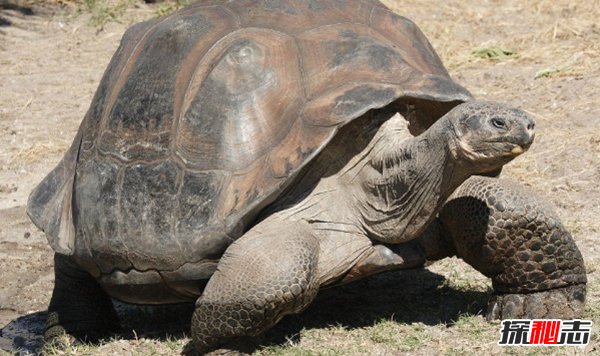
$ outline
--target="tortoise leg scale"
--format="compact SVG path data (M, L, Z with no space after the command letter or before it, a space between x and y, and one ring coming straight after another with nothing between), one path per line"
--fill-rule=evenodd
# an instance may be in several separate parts
M269 218L255 227L230 246L220 260L217 270L209 281L202 295L197 301L195 311L192 317L192 337L196 348L202 352L207 352L225 343L230 344L246 337L258 335L278 322L284 315L301 311L314 299L318 290L317 271L319 243L306 222L291 223Z
M48 309L47 329L44 336L47 341L66 333L80 340L94 342L103 337L120 330L119 320L109 297L93 276L80 268L66 256L56 253L54 257L55 285Z
M479 271L492 279L494 292L488 307L488 319L527 318L575 318L582 312L585 298L586 274L582 256L570 234L547 203L524 188L506 180L486 177L472 177L461 185L445 205L440 215L442 233L454 248L449 254L455 254Z

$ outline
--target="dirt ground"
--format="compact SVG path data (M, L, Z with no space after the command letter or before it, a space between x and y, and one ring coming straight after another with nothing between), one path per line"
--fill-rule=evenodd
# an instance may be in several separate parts
M571 0L403 1L385 0L387 6L416 22L434 45L453 77L480 98L501 101L526 109L537 117L537 139L530 151L507 166L503 174L531 188L553 203L583 253L588 271L588 301L585 318L600 324L600 221L600 104L600 0ZM16 7L0 0L0 327L0 349L39 351L41 325L53 286L52 253L42 233L28 220L24 210L29 192L52 169L66 151L89 104L103 72L125 29L131 24L166 10L165 4L150 5L128 2L112 15L119 21L98 25L98 11L111 11L77 5ZM459 260L448 259L425 270L380 276L350 286L324 291L304 314L289 317L261 339L260 354L408 354L535 353L600 353L597 326L586 350L549 348L503 349L497 346L499 324L487 322L483 319L490 282ZM167 322L157 310L122 308L127 332L100 345L72 347L48 352L58 354L177 354L187 347L186 324L167 311ZM181 320L188 319L189 307L182 307ZM481 58L472 51L482 54L489 54L494 58Z

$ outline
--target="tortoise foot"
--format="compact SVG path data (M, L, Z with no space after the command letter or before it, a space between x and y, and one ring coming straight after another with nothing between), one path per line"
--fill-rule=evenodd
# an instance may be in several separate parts
M52 297L48 308L47 327L44 336L46 342L56 339L64 339L63 335L69 335L65 338L72 338L86 342L96 342L105 337L120 331L119 319L109 297L91 275L78 266L66 256L55 254L55 285Z
M106 319L94 320L71 320L64 322L59 319L59 313L55 312L49 312L47 323L47 327L44 336L45 341L68 345L74 345L83 342L96 342L106 337L120 332L121 328L117 320Z
M580 317L583 313L586 291L586 283L577 285L537 292L524 294L494 294L488 303L487 320L502 319L575 319Z
M56 349L61 350L75 345L82 344L80 340L66 331L64 327L58 324L52 326L48 326L44 334L44 349Z

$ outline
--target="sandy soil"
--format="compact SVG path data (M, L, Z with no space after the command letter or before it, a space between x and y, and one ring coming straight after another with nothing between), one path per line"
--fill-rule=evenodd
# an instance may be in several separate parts
M600 188L600 105L596 104L600 93L600 27L596 24L600 13L600 1L571 1L516 0L498 1L387 1L390 8L416 21L433 43L455 79L471 90L476 97L507 102L524 108L535 115L538 123L536 141L529 153L509 165L503 173L545 196L554 204L566 225L572 232L585 258L589 273L588 318L599 318L600 287L597 268L600 264L600 252L597 242L600 237ZM157 5L132 5L119 18L121 23L109 23L102 29L89 25L90 14L78 14L71 8L33 6L33 15L7 8L0 4L0 326L9 325L0 336L0 348L4 349L39 341L14 338L15 323L42 318L39 313L29 319L21 317L45 310L50 297L53 283L52 254L42 233L31 224L24 211L29 192L60 159L69 145L86 110L102 74L124 31L131 23L156 15ZM331 331L321 324L307 326L317 330L291 346L321 352L312 344L325 343L333 350L353 335ZM461 282L475 274L458 261L454 260L434 267L431 274L422 276L434 290L445 279ZM426 323L425 330L437 340L438 346L419 346L408 351L441 350L439 343L460 344L469 338ZM476 48L498 47L514 51L517 55L504 58L482 59L470 54ZM368 340L366 345L385 354L404 349ZM493 343L498 326L487 324L489 339L482 344L495 352L502 352ZM416 298L427 298L427 287L415 286ZM586 351L599 350L597 335ZM343 291L360 296L361 285ZM450 282L451 294L463 293ZM135 341L125 346L128 351L135 350ZM363 297L357 297L357 304L370 303ZM34 324L29 331L40 332ZM374 286L386 287L385 281ZM326 294L334 299L340 294Z

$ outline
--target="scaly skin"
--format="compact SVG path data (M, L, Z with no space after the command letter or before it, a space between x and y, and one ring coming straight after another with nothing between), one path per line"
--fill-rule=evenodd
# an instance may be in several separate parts
M581 255L569 233L546 202L522 187L502 179L474 176L467 180L453 195L444 206L439 216L418 239L398 245L376 245L352 266L335 284L350 282L373 274L396 269L413 268L449 256L457 255L488 277L492 278L495 291L488 309L488 319L525 318L575 318L580 316L584 306L586 282L585 269ZM256 309L262 303L247 304L253 308L256 319L238 319L244 304L238 301L238 307L224 308L218 303L205 304L201 297L192 323L195 344L201 350L209 350L227 339L216 335L222 335L223 325L229 334L235 329L226 325L244 325L237 335L256 335L271 326L284 314L296 312L304 308L313 299L317 289L313 286L302 290L304 294L289 294L285 304L277 304L277 298L270 297L267 310L277 317L269 317L267 313ZM268 267L281 269L279 262L286 258L289 264L294 253L289 251L300 241L317 241L311 238L309 230L304 232L287 236L260 232L280 260L269 260ZM250 264L243 252L237 259L240 263L214 284L230 287L227 277L241 282L248 273L244 268ZM235 252L260 251L258 255L265 255L260 244L251 244L249 238L240 240ZM206 294L217 302L232 295L239 299L242 295L231 290ZM318 255L302 253L305 258L291 264L297 266L305 265L298 272L306 267L307 256L315 256L308 259L314 263ZM212 325L214 334L209 338L199 332ZM277 279L281 290L286 288L286 277ZM277 221L271 219L271 225L276 231ZM300 231L288 224L289 231ZM310 250L316 246L303 245ZM311 263L310 271L317 267ZM254 327L248 326L254 321Z
M265 223L257 226L231 245L223 257L218 269L210 280L203 294L198 300L192 319L192 335L195 346L201 352L208 351L224 342L247 336L254 336L273 326L286 314L299 312L308 306L318 292L317 271L319 243L307 222L288 223L274 216ZM285 233L281 230L281 225L286 226Z
M79 267L64 255L55 254L54 260L55 276L55 285L53 293L48 309L47 329L44 335L45 339L49 340L65 333L84 341L95 341L109 334L120 330L119 321L109 297L94 278L90 274Z
M192 320L192 337L197 350L205 352L231 340L259 334L276 323L283 315L300 311L312 301L319 287L329 284L342 283L386 270L418 266L424 258L412 258L419 250L418 244L401 245L417 238L435 218L445 201L460 184L471 175L496 170L529 147L533 139L533 120L523 111L488 102L469 102L454 109L419 136L412 137L402 117L395 116L384 122L362 152L348 154L343 147L348 141L344 133L340 133L339 147L333 146L335 163L331 162L330 152L324 151L325 165L331 165L336 170L319 175L316 184L308 195L266 218L228 248L198 301ZM295 183L297 187L312 186L301 180ZM348 162L342 167L335 167L340 162Z
M451 197L440 214L440 221L447 239L451 240L456 254L479 271L492 279L495 292L488 309L488 318L574 318L582 312L585 298L586 276L582 257L573 239L548 204L531 192L507 180L484 177L471 177Z

